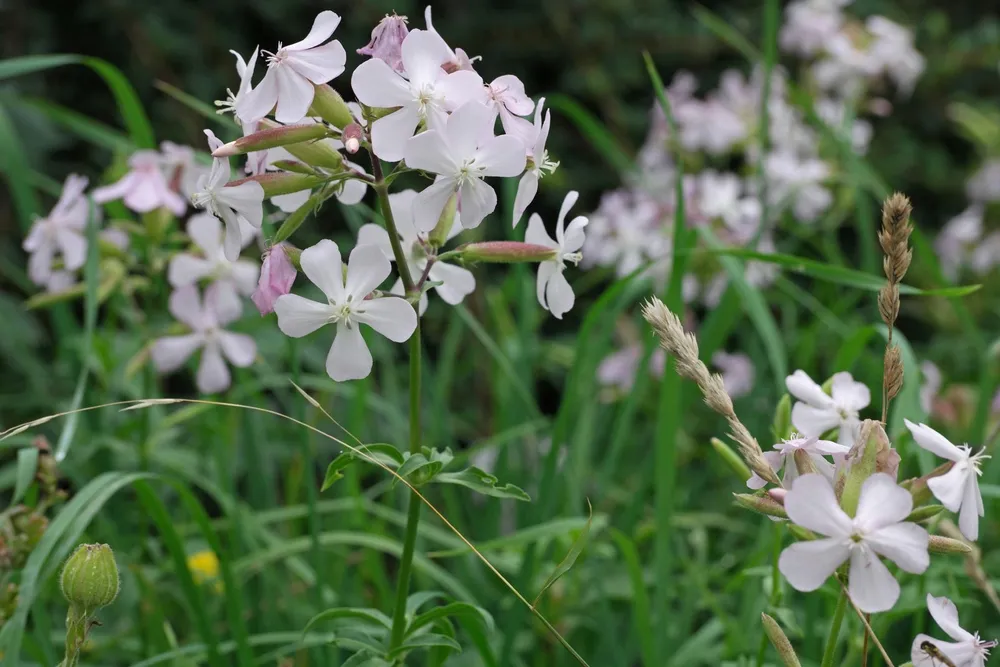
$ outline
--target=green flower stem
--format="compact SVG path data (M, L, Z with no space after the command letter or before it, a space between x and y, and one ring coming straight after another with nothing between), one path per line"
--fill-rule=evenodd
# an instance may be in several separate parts
M846 589L842 589L838 602L827 640L821 664L821 667L834 667L837 642L848 602L848 594Z
M371 160L375 181L372 187L376 191L385 225L388 232L397 269L402 280L404 288L407 294L413 292L415 287L402 246L391 208L388 196L388 185L384 178L380 159L372 153Z
M60 667L74 667L78 664L80 651L86 640L90 616L76 605L71 604L67 616L67 625L65 645L65 657Z

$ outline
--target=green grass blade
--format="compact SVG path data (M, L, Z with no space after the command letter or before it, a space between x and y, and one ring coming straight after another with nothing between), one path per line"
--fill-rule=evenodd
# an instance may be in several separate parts
M86 141L114 152L129 153L135 150L135 145L127 136L116 129L94 120L89 117L62 106L43 99L22 98L21 101L25 107L48 118Z
M39 453L39 449L35 447L26 447L19 450L17 454L17 464L16 481L13 495L11 499L11 506L15 505L23 498L34 478L37 468Z
M14 208L18 215L22 231L26 233L30 228L35 217L41 214L41 207L33 189L27 179L30 167L17 133L4 107L0 104L0 144L3 148L0 152L0 173L4 174L12 196Z

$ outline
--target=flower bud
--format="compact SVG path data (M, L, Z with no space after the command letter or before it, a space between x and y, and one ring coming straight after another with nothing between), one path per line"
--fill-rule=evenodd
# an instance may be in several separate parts
M212 156L216 158L228 157L278 147L321 139L328 135L328 131L325 125L319 124L302 124L271 127L255 132L223 145L212 152Z
M266 198L298 192L305 190L311 190L324 182L324 179L315 176L286 172L269 172L230 182L227 186L236 186L249 181L257 182L262 186Z
M274 303L278 297L289 293L296 277L297 272L286 250L289 246L285 244L278 244L270 248L264 256L257 288L250 297L262 316L273 312Z
M817 539L817 535L811 531L799 525L790 522L785 524L789 532L799 541L811 541Z
M946 508L942 505L933 504L915 508L907 517L905 520L909 522L919 523L928 521L933 518L941 514Z
M383 60L393 69L400 74L404 73L404 67L402 62L401 51L402 44L408 33L407 20L405 16L394 15L386 15L373 30L369 44L357 50L358 55L365 55Z
M311 107L307 115L320 117L325 121L337 128L343 128L355 121L354 117L346 103L337 91L327 84L320 84L315 86L315 93Z
M800 663L792 646L790 641L774 618L765 613L761 613L762 623L766 634L782 661L786 667L800 667Z
M356 122L352 122L343 129L342 136L342 142L344 143L345 149L349 154L356 154L360 148L361 142L363 138L363 131L360 125Z
M317 141L305 141L286 145L282 147L295 158L308 165L338 171L344 169L344 159L340 152L331 146L330 142L321 140ZM286 127L266 118L260 121L260 126L268 129ZM323 126L303 123L302 127Z
M85 615L110 604L116 599L119 589L119 573L112 550L107 544L83 544L78 547L66 562L61 575L60 584L63 594L70 604L81 609Z
M971 546L965 542L960 540L935 535L931 535L930 538L928 548L931 553L938 553L967 554L972 552Z
M458 202L458 193L456 192L448 199L436 225L429 235L428 240L431 246L437 248L445 244L454 225Z
M780 399L776 408L772 427L774 436L777 442L791 438L792 433L791 418L791 399L790 395L786 393Z
M456 252L462 260L474 262L479 261L494 263L537 263L553 259L559 254L556 249L541 245L512 241L492 241L466 244L458 248Z
M763 496L752 494L737 494L733 493L734 499L737 505L744 508L766 516L782 518L787 518L787 514L783 506L768 496Z
M877 472L885 472L894 476L898 466L898 454L892 448L881 422L866 419L861 426L859 435L854 445L847 454L842 468L835 482L835 488L840 499L841 506L848 515L853 516L856 511L863 482Z

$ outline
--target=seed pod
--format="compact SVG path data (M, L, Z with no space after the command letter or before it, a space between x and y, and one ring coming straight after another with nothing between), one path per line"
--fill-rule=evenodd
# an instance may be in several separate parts
M119 589L119 573L112 550L107 544L84 544L79 546L69 558L64 566L60 581L62 591L69 603L92 613L102 607L109 605L116 599Z

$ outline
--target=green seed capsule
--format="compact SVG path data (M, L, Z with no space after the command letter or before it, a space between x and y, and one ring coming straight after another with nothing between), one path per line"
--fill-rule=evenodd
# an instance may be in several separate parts
M119 589L119 574L112 550L107 544L83 544L78 547L66 562L60 580L62 592L71 605L76 605L90 613L113 602L117 596Z

